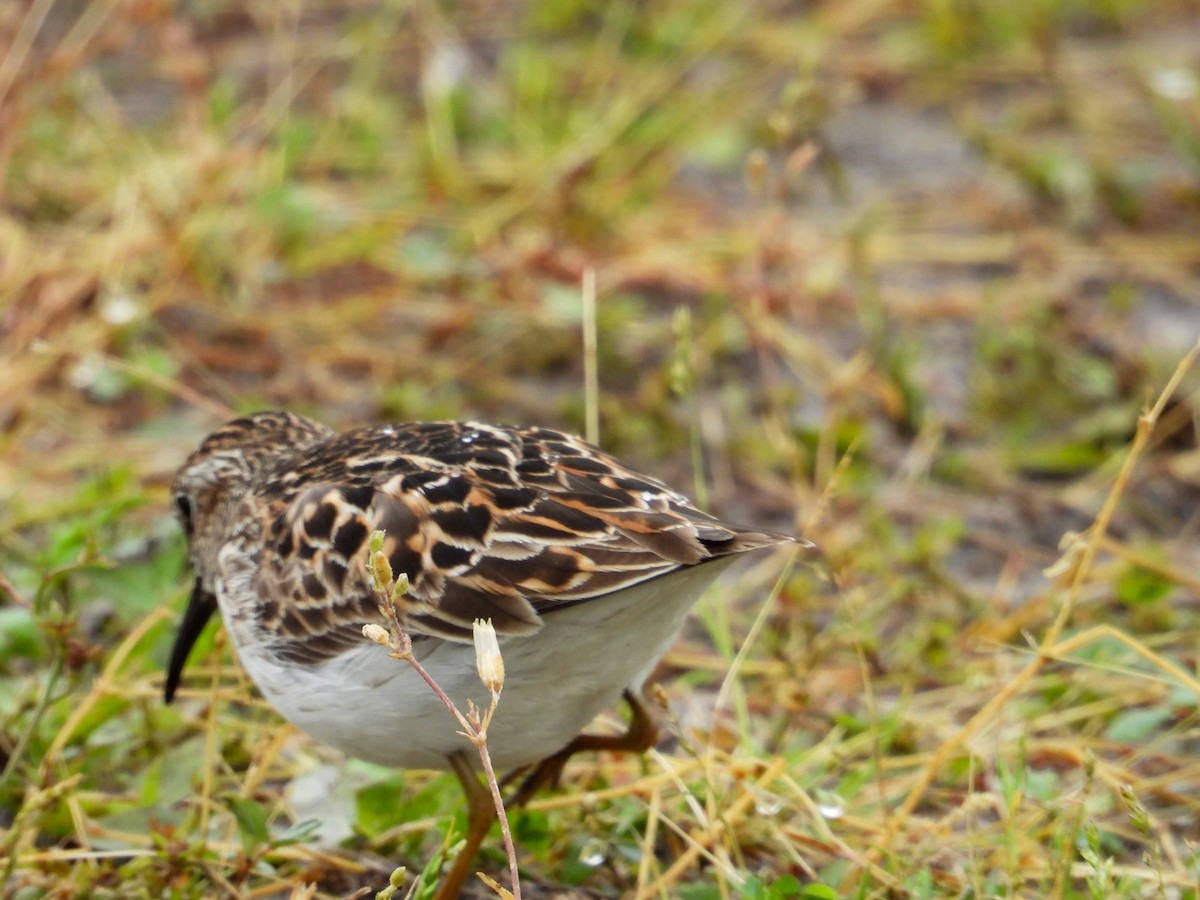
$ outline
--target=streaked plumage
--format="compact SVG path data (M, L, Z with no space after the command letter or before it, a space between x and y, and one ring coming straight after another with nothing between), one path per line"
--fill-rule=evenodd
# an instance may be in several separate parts
M491 619L500 637L507 676L488 744L498 769L531 765L561 750L627 687L636 690L675 636L694 600L739 553L793 539L731 527L706 514L656 479L638 474L580 439L547 429L444 422L362 428L339 435L310 419L269 411L230 422L209 436L184 464L172 488L198 578L167 673L166 697L173 696L191 645L213 611L219 607L243 665L268 700L300 728L352 755L397 766L451 768L452 757L469 747L453 721L411 669L362 636L364 623L383 623L366 569L367 541L373 530L384 530L391 569L408 577L411 588L398 605L402 625L413 638L415 653L456 703L484 703L488 694L475 674L471 629L474 618Z

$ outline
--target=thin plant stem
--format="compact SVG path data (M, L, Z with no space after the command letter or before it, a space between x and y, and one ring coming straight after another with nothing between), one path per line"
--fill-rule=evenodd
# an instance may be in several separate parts
M515 849L497 778L496 778L486 744L486 731L476 744L484 770L486 780L489 786L497 813L505 849L508 860L513 895L516 900L520 900L521 896Z
M481 716L472 703L468 715L464 715L412 653L412 639L401 624L394 600L402 595L408 586L402 575L400 585L395 581L382 553L376 550L370 568L379 598L379 607L390 627L390 634L375 630L378 626L364 626L364 634L379 643L389 646L393 657L408 662L452 714L463 729L462 734L476 747L491 794L500 825L509 866L513 898L520 900L521 896L515 849L503 801L487 747L487 731L499 700L499 686L488 685L492 698L488 710ZM376 537L373 541L377 547L383 540Z
M596 275L595 269L589 267L584 270L582 278L582 329L585 405L585 437L590 443L598 445L600 438L599 411L599 386L598 357Z

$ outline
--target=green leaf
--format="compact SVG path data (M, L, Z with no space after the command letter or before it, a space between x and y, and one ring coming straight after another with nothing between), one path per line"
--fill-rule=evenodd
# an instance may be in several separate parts
M1116 589L1117 595L1121 601L1127 604L1148 604L1159 600L1171 591L1173 585L1171 581L1156 573L1138 566L1131 566L1123 572L1117 580Z
M292 825L270 842L274 848L292 844L305 843L316 839L322 823L317 819L310 818L302 820Z
M832 890L823 885L814 885L817 893L801 893L801 883L793 876L787 875L779 878L769 884L754 876L748 878L741 892L742 900L792 900L796 898L812 897L819 899L831 897L836 898L836 893L822 893Z
M369 784L356 792L355 796L357 824L362 833L370 838L375 838L396 825L399 820L398 812L404 804L405 781L400 775Z
M1102 449L1087 441L1059 442L1032 445L1022 444L1014 449L1013 454L1017 466L1026 473L1050 476L1066 476L1090 471L1102 463L1108 454Z
M799 896L802 900L836 900L839 896L835 889L827 885L820 883L815 883L804 886Z
M1105 738L1120 743L1141 743L1174 716L1172 710L1166 707L1149 707L1126 710L1115 717L1105 731Z
M244 847L249 851L261 844L266 842L269 838L268 824L268 815L265 807L253 799L237 797L230 797L227 802L238 823Z
M17 658L38 659L44 654L43 637L32 611L18 606L0 608L0 660L7 662Z
M819 893L815 895L802 893L800 881L795 877L790 875L785 875L774 881L771 886L771 897L780 898L810 897L815 896L819 900L823 895ZM822 885L815 885L818 889L831 890Z
M1027 768L1025 776L1025 790L1030 796L1048 804L1053 802L1062 795L1064 791L1060 774L1051 769L1039 769Z

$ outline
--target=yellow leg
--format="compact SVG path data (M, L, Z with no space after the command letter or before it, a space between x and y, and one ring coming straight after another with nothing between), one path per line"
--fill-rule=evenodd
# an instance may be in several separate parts
M565 763L575 753L589 751L601 751L642 753L652 747L657 740L659 729L656 721L644 699L626 688L623 696L630 707L632 715L629 726L625 733L616 736L580 734L561 750L537 764L530 774L526 776L508 804L513 806L526 804L538 790L547 785L554 786L558 784Z
M463 788L468 807L468 822L465 843L450 870L440 882L434 900L457 900L468 876L471 872L479 849L495 817L492 795L480 782L478 777L463 754L456 754L450 758L451 767Z

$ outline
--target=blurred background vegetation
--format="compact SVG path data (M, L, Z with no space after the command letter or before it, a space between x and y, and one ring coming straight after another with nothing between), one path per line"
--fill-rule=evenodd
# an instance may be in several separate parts
M197 440L231 413L282 405L341 427L388 420L475 418L585 429L582 279L596 273L600 439L603 447L689 491L725 519L803 533L820 543L837 584L767 557L714 590L662 669L674 733L648 758L574 761L562 790L513 815L528 896L758 897L1194 897L1198 895L1197 500L1194 372L1137 425L1200 334L1200 11L1191 0L813 0L809 2L474 0L466 2L25 0L0 7L0 895L18 897L338 896L382 888L395 865L429 869L462 802L453 778L349 763L281 725L240 676L219 632L202 641L182 703L161 705L161 672L188 582L164 487ZM496 841L480 865L504 870Z

